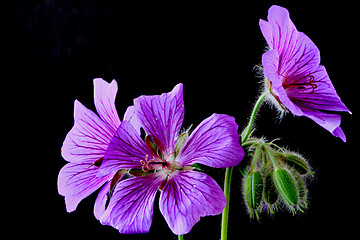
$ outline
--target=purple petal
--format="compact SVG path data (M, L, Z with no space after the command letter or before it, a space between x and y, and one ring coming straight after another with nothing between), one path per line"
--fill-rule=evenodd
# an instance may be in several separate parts
M297 34L293 34L292 38L295 40L285 44L284 51L280 55L281 60L279 64L278 74L284 77L286 77L286 81L284 81L284 84L289 84L294 83L301 82L302 77L307 75L317 69L320 63L320 52L316 45L312 42L310 38L305 35L304 33L295 31L297 32Z
M346 111L351 113L349 109L346 107L337 94L335 89L330 79L324 66L319 65L315 71L311 73L314 79L314 84L316 84L316 89L313 90L313 94L304 94L304 92L294 90L290 91L287 91L290 99L297 105L301 108L305 110L315 111L319 110L336 111Z
M136 114L136 110L134 106L129 106L126 111L124 115L124 121L126 121L132 124L133 128L134 127L140 137L141 131L141 123L139 119Z
M262 59L262 63L264 68L264 72L265 76L269 79L272 84L272 91L275 96L279 98L280 102L286 106L294 115L301 116L303 115L302 110L290 100L285 90L282 85L282 81L281 78L278 74L279 55L278 54L276 50L271 50L263 54Z
M302 111L290 101L284 88L293 84L300 86L296 84L302 83L307 75L317 68L320 62L320 54L318 49L314 43L303 33L299 33L289 17L288 11L284 8L277 6L272 6L269 10L269 16L268 14L269 23L262 20L260 22L260 27L269 45L271 50L263 54L262 62L265 76L271 81L272 87L277 92L277 96L284 105L294 114L299 116L302 115Z
M178 134L182 124L184 116L183 88L183 84L177 84L171 92L160 95L152 96L142 96L134 100L134 105L137 112L137 115L141 122L144 129L151 137L155 143L160 149L162 151L172 151L168 148L174 145L174 141Z
M220 214L223 210L226 204L226 200L223 192L214 179L203 173L191 171L180 171L169 179L161 194L159 207L161 212L169 226L174 233L174 234L181 235L188 233L192 228L200 219L203 216Z
M339 137L343 142L346 142L346 137L343 131L340 127L335 128L337 129L333 129L335 130L331 132L335 137Z
M96 219L101 220L102 216L104 213L106 209L106 203L108 199L107 193L108 195L108 192L109 194L111 181L108 181L102 188L99 193L96 199L94 206L94 214L96 218Z
M132 125L126 121L123 121L120 125L117 131L111 141L100 168L101 174L107 174L123 169L129 169L134 168L141 169L142 166L140 162L145 159L147 154L150 158L152 155L152 151L148 148L135 129Z
M239 143L238 125L235 122L234 118L227 115L219 114L213 114L213 115L201 122L189 137L185 143L178 157L178 161L182 163L183 166L189 166L195 163L198 163L217 168L230 167L237 165L241 161L244 156L244 151Z
M283 51L290 51L286 46L295 42L296 40L297 31L295 26L289 17L289 12L284 8L275 5L269 8L268 17L269 23L261 19L259 24L262 32L269 45L270 49L274 49L278 50L279 54L282 55Z
M98 177L97 176L98 167L92 166L92 162L82 163L84 164L70 163L66 164L60 171L58 178L58 191L60 195L65 196L65 200L67 211L70 212L74 211L81 200L85 198L102 186L104 183L110 179L110 176Z
M74 116L75 122L73 127L67 135L64 141L62 148L62 155L64 159L70 162L78 163L82 163L84 161L90 162L94 162L98 160L104 156L110 141L115 132L114 129L100 119L95 113L83 106L80 102L76 100L74 106Z
M109 83L100 78L98 78L93 80L94 84L94 98L95 106L99 115L103 121L107 123L115 130L117 129L120 124L120 120L116 109L114 104L116 95L118 88L117 83L114 79L109 85Z
M327 130L335 136L341 138L345 143L346 141L346 137L344 133L340 127L341 120L341 116L336 114L332 114L317 112L304 112L304 116L308 117Z
M145 176L135 177L121 181L117 186L102 220L103 224L108 224L119 230L120 233L128 234L143 233L147 233L149 230L151 225L153 214L153 206L156 193L160 185L164 180L164 178L159 177L155 174Z

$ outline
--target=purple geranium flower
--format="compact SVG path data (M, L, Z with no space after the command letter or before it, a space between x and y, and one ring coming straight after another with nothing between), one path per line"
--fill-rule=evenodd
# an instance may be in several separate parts
M302 32L298 32L295 26L289 17L288 11L284 8L277 6L273 6L269 9L268 22L260 19L260 28L269 46L270 50L262 55L262 62L265 76L270 82L270 92L283 109L288 109L295 115L308 117L330 132L335 136L339 137L345 142L346 138L340 126L341 119L340 115L333 113L336 111L346 111L351 113L338 96L331 82L324 66L320 65L320 54L319 50L309 37Z
M123 172L114 172L101 176L97 176L99 168L102 162L110 141L111 140L120 124L120 121L114 103L118 87L116 81L112 81L110 84L101 79L94 79L94 98L95 106L100 117L76 100L74 106L74 126L67 135L64 141L62 149L62 157L69 162L60 171L58 178L58 190L60 195L65 196L65 200L67 211L71 212L75 210L80 201L88 196L99 188L104 185L97 198L94 209L94 214L98 220L104 211L107 198L107 194L115 185L121 176ZM134 107L129 107L124 118L136 125L133 115L134 111Z
M239 137L237 132L238 126L232 117L220 114L214 114L200 123L190 136L188 130L180 134L180 131L184 116L183 85L179 83L171 92L155 96L142 96L134 100L135 113L147 135L143 140L137 128L125 121L121 123L110 143L102 164L100 168L100 173L106 176L111 173L124 169L132 169L127 172L131 177L118 183L111 198L107 209L101 218L101 222L119 229L120 233L144 233L148 232L152 221L154 201L157 190L161 191L159 208L161 212L172 231L179 235L188 233L196 222L203 216L220 214L227 203L223 191L214 180L203 172L195 171L193 164L198 163L217 168L236 166L244 156L244 152L238 141Z

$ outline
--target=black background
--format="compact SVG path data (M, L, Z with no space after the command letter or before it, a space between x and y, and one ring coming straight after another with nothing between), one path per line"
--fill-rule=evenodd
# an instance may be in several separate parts
M94 111L92 78L100 77L110 81L116 78L119 88L116 100L117 109L121 118L133 99L141 95L154 95L170 91L178 83L184 83L185 119L183 126L196 125L215 112L234 116L241 129L246 125L253 104L261 89L261 79L256 77L253 67L260 63L265 44L258 24L259 18L266 19L268 7L275 4L287 7L298 30L306 33L321 50L321 64L325 66L340 97L354 115L342 114L342 127L348 139L346 144L307 118L298 118L288 114L280 121L275 110L268 106L264 105L256 122L256 136L264 136L268 139L281 138L278 144L299 152L308 158L317 175L309 184L310 204L305 213L294 216L287 212L279 212L274 217L262 216L261 223L249 220L240 190L241 175L235 172L233 179L229 226L229 239L274 236L281 239L293 236L309 237L314 234L352 234L358 207L358 181L356 176L359 156L355 142L354 124L357 113L355 109L358 78L358 24L356 6L343 1L318 1L313 5L314 1L251 1L238 3L169 1L165 2L111 1L2 1L0 18L1 26L2 67L3 86L3 94L12 93L10 98L6 98L3 110L5 118L16 125L16 140L8 140L17 152L6 162L15 169L16 191L20 196L20 203L14 203L8 216L15 217L11 224L21 221L20 230L26 227L28 236L63 237L70 239L177 239L168 228L155 202L153 223L148 235L121 235L113 228L101 225L93 216L94 194L82 201L75 212L67 214L63 197L57 194L57 174L66 161L62 159L60 151L64 138L73 125L73 106L75 98ZM197 239L201 236L206 236L210 239L219 239L221 215L202 219L184 239ZM213 169L207 173L223 185L224 169Z

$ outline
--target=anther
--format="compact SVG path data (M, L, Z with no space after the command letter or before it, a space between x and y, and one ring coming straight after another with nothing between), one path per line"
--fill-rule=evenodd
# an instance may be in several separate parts
M156 160L152 159L148 161L148 155L145 156L145 160L146 161L142 160L140 162L142 165L142 169L145 173L146 172L150 170L153 170L153 166L149 165L151 166L148 165L155 161Z

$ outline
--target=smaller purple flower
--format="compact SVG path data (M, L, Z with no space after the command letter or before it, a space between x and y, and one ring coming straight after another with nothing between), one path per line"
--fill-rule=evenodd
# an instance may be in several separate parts
M124 169L129 169L128 173L131 177L118 183L111 198L107 209L100 220L103 224L110 225L118 229L121 233L131 234L148 232L152 221L154 200L156 194L160 189L160 210L171 230L176 234L180 235L188 233L196 222L203 216L220 214L226 205L226 201L223 191L215 181L205 173L196 171L192 165L196 163L218 168L232 167L238 164L244 156L244 152L238 141L239 137L238 127L233 117L220 114L214 114L203 121L194 130L191 135L186 131L180 134L180 130L184 117L183 84L178 84L171 92L153 96L142 96L134 100L135 113L146 133L145 140L141 137L139 132L130 124L126 121L122 122L110 143L99 172L104 175Z
M298 31L290 18L287 9L277 6L272 6L269 10L268 21L260 20L260 28L269 46L270 50L262 55L262 61L264 74L269 83L270 92L274 98L284 110L288 110L298 116L305 116L311 119L337 137L339 137L345 142L346 138L344 133L340 127L341 120L341 116L334 112L341 111L345 111L351 113L340 99L328 75L324 66L320 65L320 51L312 41L303 33Z
M98 172L109 144L116 131L120 124L120 120L117 113L114 103L118 87L116 81L112 81L110 84L101 79L94 79L94 98L95 106L99 116L76 100L74 106L74 125L67 135L63 143L62 150L62 157L69 162L60 171L58 177L58 191L60 195L65 196L66 211L71 212L75 210L80 201L101 187L103 187L96 200L94 208L94 214L98 220L105 210L105 206L108 194L123 174L123 171L113 172L102 176L98 176ZM124 118L136 126L134 115L133 107L129 107Z

